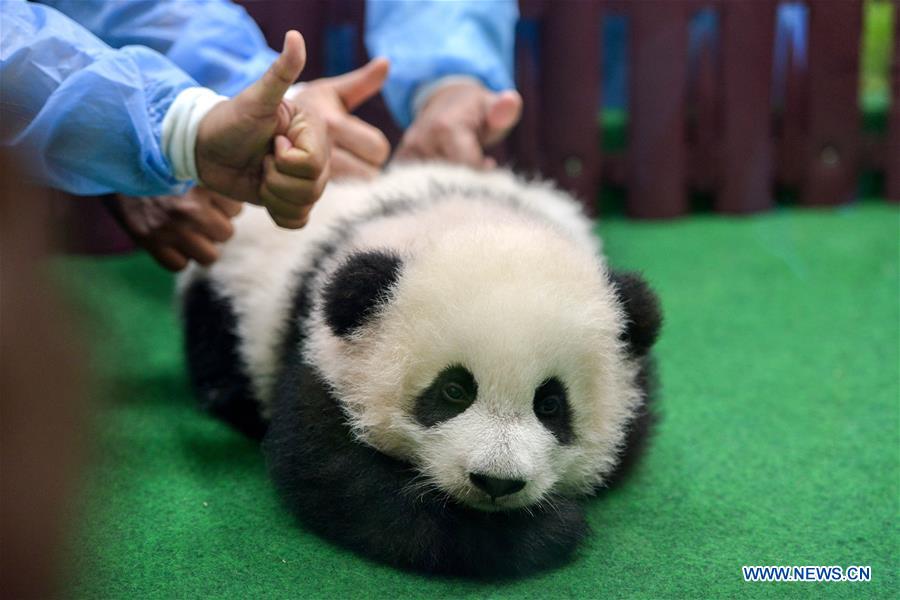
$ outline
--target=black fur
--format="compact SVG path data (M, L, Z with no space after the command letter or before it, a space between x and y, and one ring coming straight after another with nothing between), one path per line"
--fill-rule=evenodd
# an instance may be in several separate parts
M477 382L469 370L459 365L453 365L440 372L429 386L417 397L413 412L414 417L422 426L430 427L450 419L464 412L477 398L478 386ZM451 383L459 385L465 396L459 401L450 401L443 395L443 390L446 385Z
M236 318L229 302L215 293L207 279L200 279L191 284L186 293L183 307L185 324L185 350L190 381L201 407L230 424L243 433L257 439L261 438L265 430L265 425L259 414L259 408L253 397L249 378L243 371L237 348Z
M560 444L566 445L572 443L574 439L574 432L572 427L569 403L565 386L559 379L554 377L546 380L534 391L533 409L541 422L558 440ZM543 414L540 408L541 402L552 395L558 399L558 408L554 414Z
M642 356L647 354L657 338L662 324L662 314L658 298L643 278L636 273L612 271L610 277L616 288L617 294L624 308L628 322L622 337L628 344L632 353L637 356Z
M345 336L366 323L386 296L388 290L395 282L400 275L401 259L396 255L380 251L366 251L353 254L337 269L324 289L323 294L326 322L336 335Z
M631 421L628 425L624 443L616 467L605 479L603 487L613 487L627 478L640 460L653 438L653 433L659 417L655 411L655 402L657 398L658 384L654 356L648 355L639 359L640 369L638 373L637 381L640 388L644 393L644 402L637 410Z
M296 347L276 385L273 418L263 444L268 468L283 501L305 526L333 541L375 559L401 567L432 573L488 577L515 576L566 563L588 531L582 507L572 499L556 498L553 507L489 513L466 508L434 490L423 492L415 486L417 472L412 466L390 458L355 440L338 403L313 369L304 363Z
M647 448L657 421L654 405L657 395L658 382L654 358L650 352L659 335L663 319L662 311L657 295L640 275L631 272L611 271L610 276L625 311L628 322L622 336L639 366L637 382L644 395L644 404L640 406L629 424L619 461L613 472L608 475L604 483L605 487L614 486L628 476Z

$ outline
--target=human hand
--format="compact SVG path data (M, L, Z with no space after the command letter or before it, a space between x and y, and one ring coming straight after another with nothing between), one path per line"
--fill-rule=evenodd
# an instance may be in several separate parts
M425 103L401 140L396 156L402 160L417 160L442 159L464 164L476 168L490 168L495 166L494 159L484 157L484 149L501 141L520 118L522 106L521 96L513 89L497 93L489 90L476 81L460 81L440 86Z
M208 112L199 125L195 152L197 171L204 186L235 199L265 206L276 224L288 228L300 228L306 224L312 206L322 193L329 174L329 143L325 125L316 112L301 101L287 102L283 96L302 71L306 60L304 40L297 31L288 31L282 53L261 78L232 99L218 104Z
M216 243L225 241L233 235L231 219L240 212L242 204L202 187L193 187L183 196L131 197L121 195L110 197L106 202L107 207L136 244L147 250L160 265L171 271L181 271L191 259L203 265L209 265L218 258L219 252Z
M386 59L376 58L362 67L340 76L320 79L300 85L296 92L287 94L290 102L297 101L311 108L324 120L332 143L330 173L332 178L353 177L368 179L376 176L390 154L390 143L381 131L350 113L380 90L387 76L389 63Z

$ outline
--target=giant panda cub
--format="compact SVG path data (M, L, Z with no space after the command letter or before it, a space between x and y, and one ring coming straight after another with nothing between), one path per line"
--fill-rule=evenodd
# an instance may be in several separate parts
M202 406L246 433L260 437L269 472L283 501L305 526L344 546L381 561L426 572L478 576L514 576L566 562L588 531L580 500L611 482L640 445L651 414L645 409L651 383L649 353L662 321L656 297L639 276L614 272L606 267L590 223L573 199L549 185L520 179L503 170L486 173L445 165L396 166L374 182L332 183L315 207L309 224L299 232L278 229L263 210L248 205L235 222L236 232L211 268L191 267L179 280L189 375Z

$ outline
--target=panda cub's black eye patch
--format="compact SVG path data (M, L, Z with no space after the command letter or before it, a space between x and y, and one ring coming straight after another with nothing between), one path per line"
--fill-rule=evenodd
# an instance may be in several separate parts
M475 400L477 396L478 385L472 373L464 367L459 365L453 365L442 370L425 390L417 397L414 409L414 417L422 425L430 427L450 419L464 412Z
M561 444L569 444L574 440L574 434L571 424L571 417L566 388L558 378L552 377L546 380L535 390L533 406L534 413L545 427L558 439Z

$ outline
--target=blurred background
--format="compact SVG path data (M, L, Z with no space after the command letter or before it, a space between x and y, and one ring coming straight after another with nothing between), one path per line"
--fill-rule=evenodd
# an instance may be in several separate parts
M897 48L894 33L895 4L888 0L809 0L805 2L777 2L773 0L579 0L571 1L521 0L517 30L516 84L525 101L522 121L494 155L518 171L542 173L579 196L591 214L624 214L638 218L670 218L697 212L752 213L783 205L825 206L846 204L861 196L880 196L896 202L900 197L900 108L890 101L898 79L891 66ZM362 38L365 9L364 0L243 0L243 4L259 24L272 47L277 47L286 30L299 27L311 48L303 80L339 74L364 64L367 58ZM83 202L75 209L67 199L58 201L57 211L65 216L70 249L91 252L118 252L132 245L99 204L87 212ZM382 129L394 144L401 134L378 96L356 112Z

